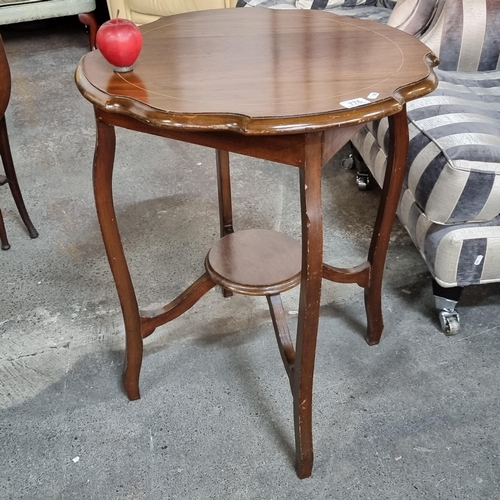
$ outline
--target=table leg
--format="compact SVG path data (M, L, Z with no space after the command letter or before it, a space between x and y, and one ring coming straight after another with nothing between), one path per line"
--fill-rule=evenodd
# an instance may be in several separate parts
M217 179L220 223L220 234L221 238L226 235L234 232L233 227L232 212L231 191L230 178L229 155L228 151L220 150L216 150Z
M219 209L220 229L220 237L223 237L234 232L232 216L232 202L230 178L229 151L216 149L217 180ZM223 297L229 297L233 295L231 291L223 289Z
M278 346L283 363L291 384L292 392L294 380L293 376L295 361L295 351L289 328L285 310L281 298L281 294L275 294L266 296L271 315L273 326L275 333Z
M367 344L374 345L379 343L384 326L382 314L381 299L382 281L386 257L392 229L400 196L406 165L408 153L408 143L409 139L406 106L400 112L389 117L390 141L388 160L380 202L369 251L368 260L371 266L369 283L365 290L365 306L368 325L366 338Z
M322 133L312 133L305 136L305 165L300 170L300 189L302 232L302 265L295 361L292 388L294 400L294 411L296 454L296 470L299 478L305 478L311 475L313 463L312 420L312 395L314 366L319 315L321 290L323 257L323 229L321 199Z
M140 398L139 387L139 378L142 361L143 347L139 309L135 293L121 242L113 201L112 186L112 180L116 141L114 128L97 119L97 136L94 160L93 176L94 194L98 218L105 247L121 305L124 320L126 337L126 359L124 373L124 387L128 397L132 400Z

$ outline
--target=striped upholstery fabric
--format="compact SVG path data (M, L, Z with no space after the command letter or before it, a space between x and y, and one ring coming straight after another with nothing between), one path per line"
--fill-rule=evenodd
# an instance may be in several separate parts
M432 223L409 198L403 195L400 201L398 215L427 264L432 275L441 286L445 287L475 285L489 283L494 283L500 281L500 215L489 222L477 223L455 224L448 226Z
M330 9L336 7L352 8L358 5L372 6L376 6L377 0L296 0L295 5L297 8L306 9L312 9L321 10Z
M447 72L436 70L439 80L439 86L432 94L407 104L409 121L410 139L408 163L405 182L405 188L430 221L440 224L489 221L500 214L500 71L471 73ZM368 124L352 141L374 175L378 183L382 183L387 161L388 141L388 119Z
M470 223L451 225L440 225L432 223L426 217L410 199L403 194L400 203L398 215L427 264L431 274L442 287L463 286L491 283L500 281L500 216L486 223Z
M439 87L428 96L408 103L409 131L410 136L408 164L398 212L399 217L425 259L432 274L441 286L462 286L500 281L500 71L470 73L438 71ZM387 118L367 125L353 138L353 142L380 185L385 172L389 139Z
M438 0L437 4L438 8L430 28L419 38L427 45L440 57L440 68L449 71L484 71L500 69L500 2L496 0Z
M258 7L280 9L280 8L287 9L295 9L295 0L237 0L236 7Z
M387 24L402 30L410 34L417 36L426 30L437 8L438 2L435 0L400 0L394 8L389 19Z
M346 16L386 23L391 13L391 8L394 4L393 0L377 0L376 6L369 5L370 0L366 3L355 5L351 4L350 0L342 0L342 5L334 7L328 7L324 8L325 12ZM238 0L236 7L260 7L276 9L294 9L298 8L296 4L298 0ZM326 4L328 0L320 0ZM313 5L309 8L315 8Z
M439 85L433 93L408 104L410 142L407 170L398 210L398 214L437 282L445 287L495 282L500 281L500 40L500 0L436 0L434 11L420 39L429 45L439 57L441 62L437 71ZM366 125L352 141L380 185L386 169L388 145L388 119ZM412 0L400 0L389 22L394 22L397 8L419 7L419 3Z

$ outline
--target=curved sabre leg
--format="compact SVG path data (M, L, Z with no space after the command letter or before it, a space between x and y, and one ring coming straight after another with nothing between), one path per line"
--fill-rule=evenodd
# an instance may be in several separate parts
M408 154L408 129L406 105L400 112L389 117L390 145L388 160L380 202L368 256L368 260L371 264L369 285L365 290L365 306L368 324L366 339L368 344L374 345L379 343L384 326L383 321L381 301L382 281L387 251L402 187Z
M124 387L129 399L140 399L139 386L139 378L142 361L143 345L139 310L135 293L121 242L113 201L112 186L112 178L116 141L114 127L106 125L96 113L97 135L93 173L93 179L95 202L103 240L119 298L122 310L125 325L126 341L126 359L124 373Z
M20 215L26 227L31 238L37 238L38 234L28 214L19 186L11 152L6 123L5 116L0 119L0 153L4 167L6 178L14 200Z
M296 448L296 470L300 479L311 476L313 463L312 410L312 393L315 356L320 304L323 257L323 230L321 200L321 163L322 133L306 135L306 160L304 168L300 169L301 217L302 221L302 268L295 359L292 388L294 400L295 440Z

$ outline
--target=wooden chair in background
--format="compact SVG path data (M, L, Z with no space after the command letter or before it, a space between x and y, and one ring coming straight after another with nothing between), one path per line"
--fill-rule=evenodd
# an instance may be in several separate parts
M39 235L32 223L28 214L22 197L17 178L12 158L6 125L5 114L10 98L11 92L11 77L9 65L5 51L3 41L0 36L0 153L5 172L5 175L0 175L0 185L8 184L21 217L27 228L29 234L31 238L35 238ZM0 209L0 238L2 250L8 250L10 247L7 237L2 214Z

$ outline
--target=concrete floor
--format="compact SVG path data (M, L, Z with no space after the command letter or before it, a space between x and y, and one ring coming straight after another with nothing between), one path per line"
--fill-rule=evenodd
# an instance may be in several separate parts
M1 28L12 69L13 91L7 117L13 155L25 200L40 237L30 241L6 188L2 188L1 204L12 249L1 253L0 378L0 498L5 499L477 499L500 499L499 381L500 377L500 285L467 288L461 301L462 329L456 337L445 337L438 328L427 269L399 222L395 227L388 257L383 299L386 328L380 346L368 347L362 337L365 326L362 290L354 285L324 284L314 392L315 465L312 478L300 481L293 470L293 430L291 397L264 299L239 296L224 300L214 289L180 319L159 329L147 341L141 381L142 400L129 403L120 386L123 357L124 331L119 306L100 236L93 203L91 173L95 131L91 105L78 93L73 80L74 69L87 48L86 34L72 21L40 24L36 29ZM115 177L116 209L140 304L145 308L169 301L201 273L205 255L218 233L214 151L119 130ZM232 158L236 228L264 227L299 235L297 169L238 156ZM379 192L357 192L353 173L340 168L341 154L324 169L326 261L339 265L355 265L364 258ZM293 323L297 303L297 290L284 296Z

